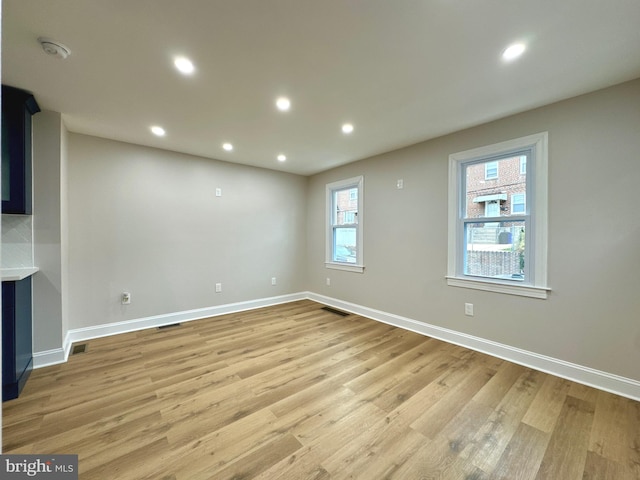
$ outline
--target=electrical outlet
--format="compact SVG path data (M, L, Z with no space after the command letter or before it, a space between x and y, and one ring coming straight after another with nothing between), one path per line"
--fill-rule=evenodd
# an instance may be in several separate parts
M464 308L465 306L465 315L470 316L474 316L474 305L471 303L465 303Z
M123 292L121 296L121 303L124 305L130 304L131 302L131 294L128 292Z
M329 286L331 285L331 280L328 276L326 279L326 285Z
M215 292L217 293L221 293L222 291L222 284L220 283L216 283L215 286Z
M404 187L404 183L403 179L398 179L397 182L397 189L403 189Z
M271 285L273 286L277 285L277 281L276 277L272 277L271 280Z
M220 188L216 188L215 191L215 196L217 197L221 197L222 195L222 189Z

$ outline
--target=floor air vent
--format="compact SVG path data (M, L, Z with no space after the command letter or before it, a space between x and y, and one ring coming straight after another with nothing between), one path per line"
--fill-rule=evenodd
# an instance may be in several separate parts
M179 323L175 323L173 324L165 325L157 327L158 330L164 330L173 328L181 326L181 324Z
M73 346L71 354L74 355L82 353L85 353L87 349L87 344L78 344Z
M328 311L328 312L336 314L343 317L350 315L350 313L335 309L331 307L325 306L326 307L322 307L322 310Z

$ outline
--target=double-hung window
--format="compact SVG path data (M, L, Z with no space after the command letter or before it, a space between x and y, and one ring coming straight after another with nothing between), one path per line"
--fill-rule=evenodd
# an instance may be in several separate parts
M358 272L364 271L363 253L363 176L352 178L328 184L326 190L327 229L326 246L326 267Z
M540 298L547 298L547 149L548 137L547 132L449 155L449 247L447 280L449 285Z

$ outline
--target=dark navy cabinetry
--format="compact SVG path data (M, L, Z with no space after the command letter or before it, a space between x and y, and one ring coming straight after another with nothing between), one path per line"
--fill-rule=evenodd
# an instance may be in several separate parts
M16 88L3 85L2 90L2 213L17 214L32 214L32 115L40 111L40 110L33 96L28 92Z
M31 372L33 364L32 355L32 281L31 276L19 281L2 281L2 401L17 398Z
M1 187L2 199L2 213L28 215L32 214L32 115L40 111L32 94L17 88L2 85L2 164L2 183ZM2 401L9 400L17 397L24 386L31 372L33 364L32 337L32 278L19 275L2 282Z

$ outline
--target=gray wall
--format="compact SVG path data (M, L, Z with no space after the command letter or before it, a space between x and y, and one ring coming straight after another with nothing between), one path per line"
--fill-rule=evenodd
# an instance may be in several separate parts
M63 121L61 128L61 133L60 142L61 146L60 159L60 235L61 249L60 253L61 269L61 289L62 331L65 336L69 329L69 237L69 221L68 214L69 210L68 199L68 131L65 126Z
M328 171L309 178L252 168L71 133L60 144L68 143L68 173L62 148L59 183L68 175L68 264L65 260L66 216L60 218L61 283L68 277L68 307L63 294L61 309L68 308L68 326L63 317L61 330L72 329L280 295L306 290L634 379L640 379L640 336L638 284L640 226L636 190L640 182L640 79ZM447 171L449 154L543 131L549 131L549 284L552 289L549 299L542 300L450 287L445 282L447 258ZM365 178L365 274L325 269L325 183L362 174ZM121 306L120 293L132 292L132 305ZM475 304L475 317L464 316L464 302ZM60 209L64 213L67 200L62 187ZM223 293L214 293L215 282L223 282ZM403 178L405 189L396 190L396 180ZM270 286L271 276L278 277L278 286ZM222 197L215 197L215 187L222 188Z
M308 203L308 290L313 292L612 373L640 380L640 292L640 204L637 191L640 185L640 80L582 96L365 160L313 176L310 180ZM544 131L549 131L549 285L552 289L549 299L541 300L446 286L448 158L449 154ZM364 261L366 268L363 274L325 269L325 183L364 174L364 204L365 214ZM474 303L475 317L464 316L464 302ZM396 189L396 179L404 178L404 190ZM326 285L326 277L331 277L331 286Z
M67 267L63 260L63 254L67 252L63 242L62 220L66 215L62 208L61 195L63 193L62 168L64 161L64 142L66 131L59 112L43 111L33 116L33 174L34 196L33 222L34 256L35 265L41 269L33 278L33 302L34 352L40 352L62 348L66 332L63 305L64 294L62 276Z
M306 245L305 241L307 178L299 176L227 163L72 133L68 134L69 271L69 329L74 329L304 291ZM132 305L120 305L120 294L126 290L132 294ZM223 292L215 293L215 283L223 283ZM222 188L222 197L215 197L215 188ZM277 286L271 286L271 277L277 277Z

